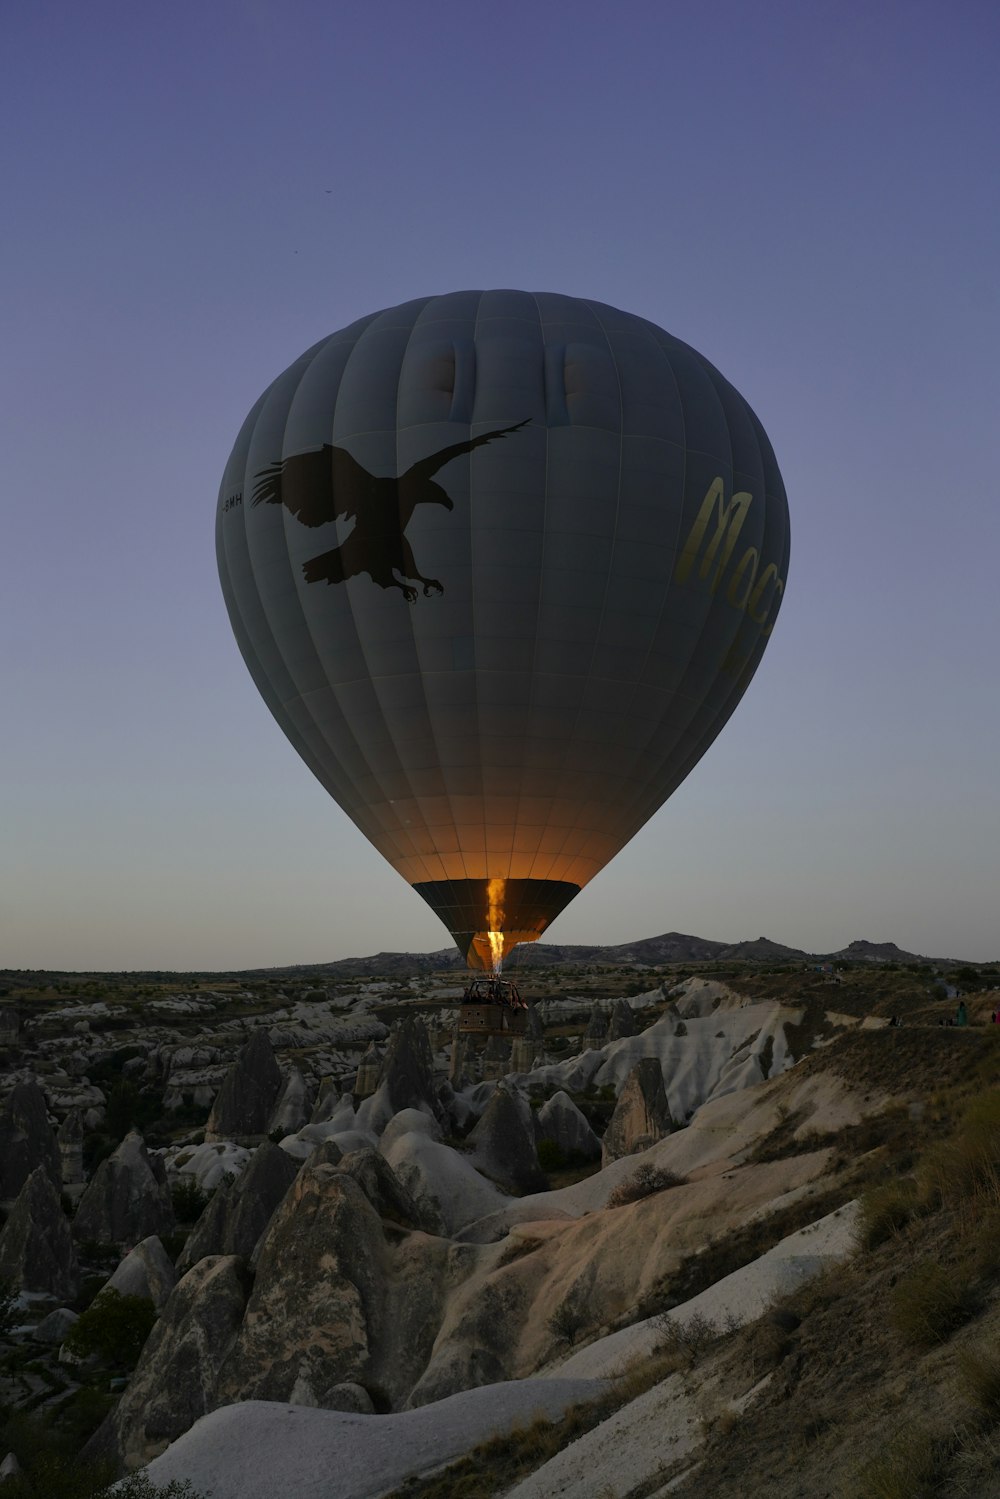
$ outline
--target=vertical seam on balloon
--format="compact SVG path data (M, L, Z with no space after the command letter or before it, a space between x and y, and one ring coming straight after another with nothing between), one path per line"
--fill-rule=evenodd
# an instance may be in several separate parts
M408 793L408 799L411 804L416 801L409 775L403 763L395 738L390 732L385 707L378 686L380 678L373 672L354 608L349 579L345 583L349 606L362 656L366 665L373 698L377 706L386 742L391 746L392 754L398 768L398 774ZM392 405L393 465L397 477L399 472L398 439L398 417L399 389L403 360L418 312L413 316L396 377L395 397ZM423 869L424 879L430 875L422 853L416 861L411 850L404 855L407 865L418 861ZM397 799L385 796L383 787L383 802L391 808ZM412 640L412 619L407 617ZM428 304L429 298L423 301L420 311ZM406 607L408 611L413 607L408 602ZM377 586L372 578L372 587ZM406 326L400 322L400 328ZM411 878L408 883L415 883Z
M609 548L604 590L589 662L584 678L583 699L588 697L593 676L593 668L607 610L607 601L613 569L613 561L621 512L622 483L624 456L624 405L620 370L612 341L598 310L600 304L587 301L586 305L604 338L609 358L614 370L618 392L619 417L618 422L619 453L614 522ZM574 821L567 828L562 847L564 848L573 831L589 831L581 819L581 814L588 819L591 815L591 802L588 796L579 812L575 814ZM581 701L566 743L567 757L575 741L583 706Z
M660 330L650 328L651 336L663 353L674 382L682 427L682 448L683 464L680 494L680 503L677 510L677 540L679 540L684 518L684 500L686 495L688 460L688 446L684 402L683 396L670 353L663 343ZM651 743L655 741L662 726L662 719L650 729L642 744L632 752L628 779L634 792L635 788L634 769L645 753ZM670 598L673 585L675 568L672 568L664 598L653 634L653 647L659 635ZM640 791L657 782L663 765L670 756L661 754L656 761L656 766L649 771L644 779L638 783ZM700 366L704 363L695 350L668 334L664 334L670 341L671 345L683 347L685 351L693 356ZM684 667L685 673L701 637L701 631L693 646ZM708 603L702 625L702 631L712 614L712 604ZM677 693L684 680L683 676L677 686L673 691L673 696ZM644 673L649 657L648 652L640 676ZM634 794L631 799L632 804L635 799ZM728 437L728 424L725 425ZM660 802L665 801L667 797L663 797ZM677 550L675 542L675 556Z
M740 701L762 658L763 649L742 687L738 678L698 736L697 748L684 758L682 773L676 778L662 800L666 799L682 782L711 746ZM724 381L724 377L703 357L693 351L719 405L730 446L730 468L735 485L736 457L732 443L732 433L716 380ZM655 785L670 759L669 753L660 757L655 768L639 788L641 800L634 797L632 805L648 806L648 789ZM700 648L706 629L715 613L715 605L710 605L686 663L679 687L683 687L692 661ZM674 743L698 721L699 705L696 701L674 738ZM757 450L761 479L766 488L763 458L755 426L751 421L750 427ZM738 614L726 648L731 647L742 626ZM745 410L749 410L741 395L734 390L734 394ZM766 508L766 492L762 497Z
M536 705L537 663L542 601L544 589L547 532L550 449L550 434L546 396L547 388L543 377L543 406L545 414L545 455L543 473L541 528L541 544L539 558L539 584L534 631L532 639L532 657L529 671L530 685L526 729L522 747L514 827L514 842L520 825L521 809L525 794L527 731L530 727ZM544 364L546 343L545 322L537 294L531 293L535 307ZM536 846L525 871L525 877L536 877L535 868L538 855ZM550 816L553 797L549 794L548 800ZM545 829L543 824L539 840Z
M342 707L323 661L322 653L299 590L298 578L292 563L290 548L288 544L294 518L284 505L282 505L282 520L285 543L284 555L287 562L292 584L292 592L296 602L296 606L326 686L326 690L332 698L349 737L360 758L364 759L361 746ZM345 773L339 757L335 752L328 736L328 731L324 730L321 735L337 767L339 773L337 780L343 785L348 794L347 799L353 805L357 805L357 796L351 795L355 778ZM305 367L289 399L282 428L281 459L284 459L285 438L292 406L301 384L314 361ZM363 835L374 843L371 834L361 827L353 814L335 794L333 798ZM341 372L341 379L353 352L367 328L367 323L350 349ZM327 339L317 348L314 359L328 347L331 340ZM299 692L299 699L312 715L312 707L307 705L305 695ZM339 397L340 383L338 380L337 394ZM336 406L335 397L334 410Z
M452 826L457 831L454 808L441 761L441 752L427 695L426 676L432 673L425 674L415 622L415 615L411 605L410 628L415 658L418 669L417 677L423 700L424 713L435 754L446 801L450 810ZM420 316L437 298L428 298L411 327L407 343L408 348ZM451 880L444 855L439 854L438 859L441 866L440 878ZM438 878L425 863L425 879L429 881ZM431 829L424 823L428 841L432 841ZM398 440L398 405L399 393L397 384L397 419L396 428ZM397 446L397 471L399 466Z
M363 833L393 866L403 855L395 838L388 834L384 825L370 817L371 798L360 799L355 792L352 801L356 807L360 801L358 811L369 812L368 825L376 834L374 838L370 830ZM352 602L349 580L345 580L344 585L347 610L351 620L359 652L365 664L372 695L382 714L382 722L388 738L388 730L362 639ZM333 443L337 404L339 404L344 378L351 363L358 355L359 348L374 322L378 321L378 315L369 320L351 347L342 370L330 416L330 438ZM324 668L328 689L336 704L344 724L358 752L360 758L368 764L368 757L349 720L342 707L338 693ZM382 803L390 803L380 776L369 765L369 773L373 782L379 787ZM394 856L385 853L386 844L395 844L396 852ZM314 635L303 610L310 637L315 642ZM360 827L353 815L349 811L348 816ZM393 753L398 762L394 743Z
M243 509L244 513L244 530L247 542L248 570L274 651L281 663L284 674L296 698L311 718L311 711L295 674L289 666L285 652L280 643L278 633L274 628L271 614L257 581L256 573L251 561L252 555L249 538L248 507L245 502ZM308 370L319 356L328 341L324 340L313 348L309 362L304 364L291 390L284 398L284 408L280 418L280 448L279 461L284 452L284 443L290 409L300 385ZM329 782L336 784L349 783L349 778L344 773L340 761L336 761L337 774L331 777L310 749L310 758L321 767L321 774L317 777L329 794L333 795ZM282 504L280 521L285 543L284 553L289 562L287 542L289 513ZM291 725L298 741L306 743L301 731L295 725L286 700L281 705L287 722ZM247 459L258 426L255 422L247 452ZM252 477L246 471L243 492L248 495L250 487L246 481ZM316 656L317 664L321 666L314 642L307 626L307 631ZM262 412L266 403L266 399L261 405ZM297 594L293 581L293 592Z
M393 415L394 463L396 475L400 475L399 448L399 409L401 378L406 356L417 322L432 300L425 297L419 309L412 318L398 367ZM391 736L394 754L399 763L401 775L408 789L410 803L416 806L417 800L409 772L398 749L396 738ZM416 644L414 625L414 606L407 603L407 619L414 660L419 672L419 656ZM380 678L371 673L373 690L380 709L387 736L389 732L384 705L377 684ZM424 880L429 880L433 875L426 861L426 854L421 852L418 861L422 867ZM431 836L421 810L419 814L421 828L428 843ZM400 512L400 530L402 535L402 513ZM413 855L408 855L407 862L412 860ZM409 883L417 883L410 878Z
M470 615L472 628L473 660L472 670L476 728L476 740L479 747L479 800L484 880L489 878L488 868L487 817L485 780L482 761L483 739L479 684L478 643L478 617L476 605L476 536L473 521L473 470L475 456L470 452L468 470ZM475 347L485 290L481 291L477 302L473 325L473 343ZM464 851L460 848L462 866L466 879L477 878L470 871ZM476 407L474 392L469 428L471 439Z
M322 766L308 746L290 716L282 698L278 696L275 708L264 693L268 678L260 666L258 651L252 639L245 609L237 593L232 564L235 542L235 529L218 526L222 542L219 570L223 593L241 655L253 680L279 727L299 756L324 787ZM280 660L286 678L288 673L278 648L249 559L250 553L247 529L247 505L243 504L238 525L242 541L241 570L247 580L243 597L253 606L276 657ZM242 493L246 496L250 493L249 454L260 413L266 402L266 391L257 401L241 431L246 437L245 449L240 461L239 476ZM246 640L247 650L243 649L241 636ZM233 616L240 623L237 630Z

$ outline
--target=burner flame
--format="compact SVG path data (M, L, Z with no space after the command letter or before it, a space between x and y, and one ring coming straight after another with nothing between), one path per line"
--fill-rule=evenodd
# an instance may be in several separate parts
M505 890L506 880L502 878L489 879L487 890L488 912L488 927L487 936L489 943L493 973L497 974L501 972L504 950L504 936L503 931Z

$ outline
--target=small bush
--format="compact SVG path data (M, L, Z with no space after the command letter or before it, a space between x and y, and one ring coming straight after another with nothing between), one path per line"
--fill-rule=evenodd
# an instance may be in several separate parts
M555 1141L549 1138L543 1138L538 1143L537 1152L540 1168L546 1172L562 1170L566 1164L566 1158L563 1151Z
M792 1336L799 1325L799 1318L789 1310L779 1307L774 1307L747 1330L747 1344L756 1377L777 1367L792 1349Z
M638 1166L634 1172L611 1191L607 1200L607 1206L612 1208L640 1200L667 1189L685 1184L685 1178L665 1167L657 1167L650 1164L643 1164Z
M907 1342L917 1346L929 1347L945 1341L955 1330L969 1320L978 1309L978 1301L971 1282L955 1267L948 1269L936 1262L926 1262L908 1273L893 1290L890 1305L890 1322L896 1332Z
M193 1225L201 1215L210 1199L194 1178L182 1176L171 1185L170 1190L172 1205L179 1224Z
M555 1308L547 1320L546 1326L557 1338L572 1344L584 1324L585 1318L581 1308L571 1300L567 1299Z
M721 1337L720 1329L701 1313L696 1313L683 1322L677 1320L665 1313L656 1319L659 1352L676 1355L692 1367L709 1347Z
M124 1296L112 1288L105 1288L67 1333L66 1345L70 1352L82 1358L94 1355L113 1365L133 1368L158 1316L152 1301L142 1297Z

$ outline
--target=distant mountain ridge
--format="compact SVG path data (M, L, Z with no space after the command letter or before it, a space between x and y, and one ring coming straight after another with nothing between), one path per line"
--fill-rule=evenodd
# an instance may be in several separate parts
M506 970L514 974L518 969L588 964L661 966L670 963L734 961L748 962L852 962L939 963L958 966L962 959L933 959L901 949L895 944L857 940L833 953L817 954L776 943L762 936L732 944L675 932L608 946L569 944L531 943L515 948ZM429 953L384 952L367 957L343 959L324 964L298 965L293 969L268 970L272 972L306 971L345 976L389 977L466 968L456 949L444 949Z
M764 937L728 943L676 932L615 945L551 944L524 944L514 949L506 969L514 977L519 969L576 965L635 965L656 967L671 963L732 962L782 963L787 962L927 963L946 968L965 966L967 959L926 957L903 950L893 943L856 940L834 952L818 954L780 944ZM317 963L225 970L226 974L243 979L303 976L355 978L400 978L452 971L469 972L456 948L450 947L428 953L388 952ZM207 979L211 971L203 970L133 970L130 977L180 981L188 973ZM97 971L31 970L36 981L103 976ZM0 984L18 980L27 970L0 969ZM990 960L971 963L972 967L990 966Z

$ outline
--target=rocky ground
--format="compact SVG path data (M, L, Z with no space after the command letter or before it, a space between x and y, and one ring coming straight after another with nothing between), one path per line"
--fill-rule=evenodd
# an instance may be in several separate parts
M165 981L8 975L0 1028L7 1068L0 1086L0 1279L12 1292L1 1307L0 1386L12 1472L26 1451L18 1492L32 1495L29 1450L42 1431L67 1455L85 1443L84 1460L210 1485L216 1499L286 1493L283 1470L307 1451L278 1411L307 1413L315 1452L353 1443L353 1478L315 1458L315 1499L384 1494L544 1411L548 1435L592 1408L590 1445L536 1462L536 1479L511 1474L511 1493L642 1497L657 1492L741 1494L748 1461L774 1476L773 1494L840 1493L858 1459L844 1433L865 1412L924 1407L911 1388L914 1364L878 1319L902 1250L876 1249L856 1294L872 1306L840 1326L841 1292L798 1305L781 1360L769 1367L748 1341L767 1307L849 1260L855 1200L889 1171L910 1171L917 1146L948 1126L971 1076L988 1085L995 991L968 996L971 1027L940 1027L955 1005L925 964L754 965L536 971L528 1036L477 1048L453 1033L456 974L247 983L241 979L175 990ZM384 1471L364 1454L407 1417L416 1455ZM663 1362L676 1364L609 1413L608 1377ZM496 1482L452 1472L433 1493L501 1493ZM805 1441L781 1443L790 1400L808 1405ZM248 1440L243 1423L269 1401L266 1451ZM839 1346L835 1400L821 1398L825 1347ZM877 1401L866 1383L876 1365L884 1371ZM243 1452L223 1472L219 1452ZM992 1316L985 1290L977 1316Z

